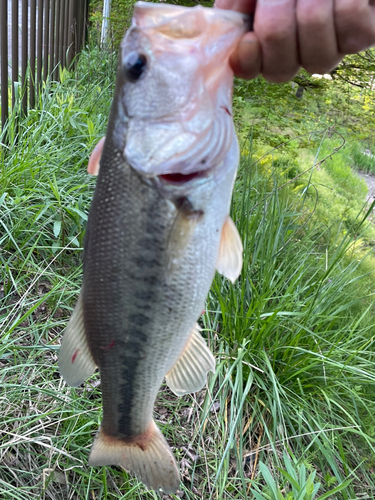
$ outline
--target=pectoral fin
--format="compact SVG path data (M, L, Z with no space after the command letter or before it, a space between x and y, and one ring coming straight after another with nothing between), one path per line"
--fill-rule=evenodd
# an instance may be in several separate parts
M104 144L105 140L104 136L98 143L95 147L93 151L90 156L88 165L87 170L88 173L92 175L97 176L99 172L100 166L100 161Z
M173 225L168 244L167 252L169 257L168 265L168 269L172 271L175 269L184 253L193 235L197 225L204 215L202 211L194 209L190 201L187 197L184 197L179 199L175 202L177 210L176 218Z
M176 363L166 376L166 382L170 389L178 396L198 391L205 385L207 378L207 372L215 370L215 360L205 341L200 333L200 327L196 324L186 345L180 357Z
M216 265L216 268L218 272L227 278L233 283L237 279L241 272L243 261L242 257L243 247L241 239L237 229L232 219L228 215L222 229L221 238L218 257Z
M70 386L77 387L81 385L89 376L93 374L96 368L96 364L91 355L88 345L84 327L82 301L82 290L77 303L67 327L62 341L62 345L59 352L59 372Z

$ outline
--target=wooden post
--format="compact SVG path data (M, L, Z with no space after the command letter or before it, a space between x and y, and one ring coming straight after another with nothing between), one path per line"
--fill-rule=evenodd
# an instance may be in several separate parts
M43 80L46 81L48 76L49 49L49 45L50 23L50 0L45 0L44 17L44 41L43 46L44 52L43 61L44 65L43 72Z
M55 54L55 4L56 4L55 0L51 0L51 7L50 28L50 57L49 74L51 77L52 80L53 78L54 68L55 60L54 62Z
M68 26L67 43L68 47L67 48L67 66L69 70L75 55L74 44L74 34L76 30L76 17L74 14L74 0L69 0Z
M30 90L30 99L29 104L32 109L35 105L35 83L36 61L36 0L31 0L30 9L30 29L29 33L30 39L30 62L29 60L30 70L29 84Z
M27 112L27 104L28 100L27 89L27 74L28 52L28 0L22 0L22 48L21 52L22 60L22 71L21 80L23 96L22 103L22 111L25 116Z
M39 98L41 86L42 78L42 67L43 59L42 61L43 51L43 0L38 0L38 20L37 43L37 98Z
M19 14L19 4L18 0L12 0L12 106L13 108L15 105L16 90L15 92L16 83L18 83L19 77L19 67L18 63L19 51L19 36L18 32Z
M0 0L0 40L1 46L0 51L1 73L1 119L2 131L8 118L8 7L8 0Z

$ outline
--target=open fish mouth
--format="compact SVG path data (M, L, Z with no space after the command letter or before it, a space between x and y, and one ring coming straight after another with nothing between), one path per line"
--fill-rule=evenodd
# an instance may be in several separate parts
M202 185L211 180L215 179L215 183L225 175L227 166L227 162L225 161L217 165L213 165L191 172L186 172L183 167L177 167L174 171L161 173L153 177L156 181L157 186L163 191L169 192L172 189L186 188L187 190L193 189L199 185ZM228 158L232 158L231 154ZM236 157L234 161L238 161Z
M165 174L159 175L159 179L160 179L165 182L171 184L175 184L179 185L187 183L193 180L199 179L202 178L207 177L207 170L201 170L203 171L199 171L188 174L176 173Z

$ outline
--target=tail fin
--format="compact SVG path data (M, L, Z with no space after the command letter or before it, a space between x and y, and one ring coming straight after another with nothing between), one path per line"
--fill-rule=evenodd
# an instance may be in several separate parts
M170 448L161 432L153 420L150 429L145 433L126 441L112 436L107 436L101 430L94 442L89 459L89 464L93 466L104 465L115 465L123 468L130 473L134 475L149 488L158 491L163 490L166 494L176 493L178 489L180 481L179 472L176 461Z

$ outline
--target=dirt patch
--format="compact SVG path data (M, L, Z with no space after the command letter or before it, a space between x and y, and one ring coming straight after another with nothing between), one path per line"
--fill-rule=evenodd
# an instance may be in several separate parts
M367 201L372 202L374 201L375 197L375 175L371 174L366 174L361 172L357 172L357 175L363 179L366 183L368 188Z

